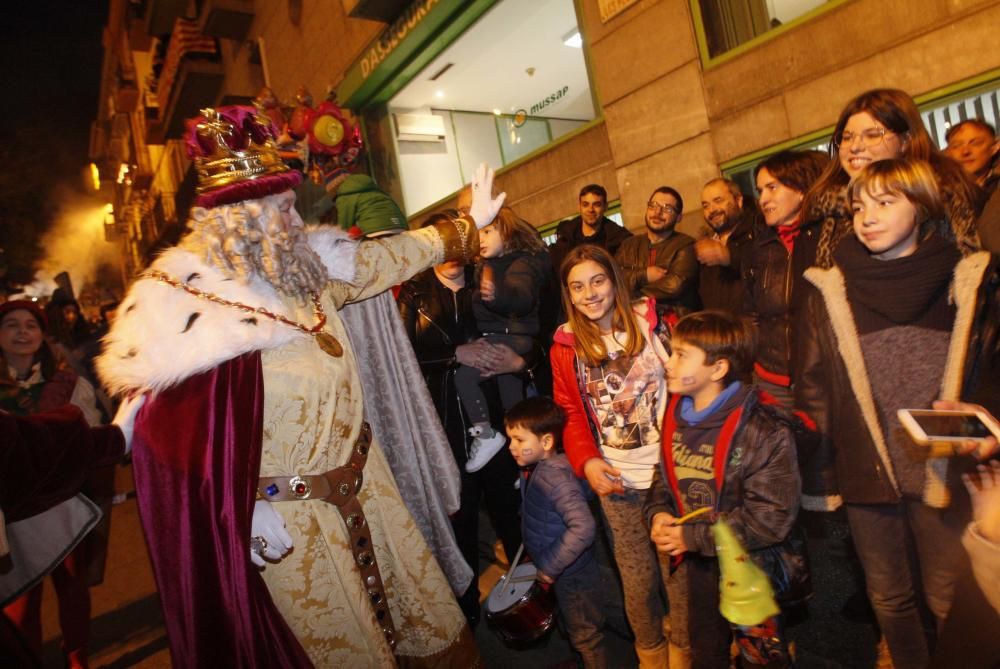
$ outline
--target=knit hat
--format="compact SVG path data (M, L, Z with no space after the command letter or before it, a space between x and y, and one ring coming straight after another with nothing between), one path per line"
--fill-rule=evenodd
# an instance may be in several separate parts
M44 313L35 301L28 300L13 300L0 304L0 322L9 313L18 310L25 310L30 312L38 322L43 331L47 330L48 326L48 322Z

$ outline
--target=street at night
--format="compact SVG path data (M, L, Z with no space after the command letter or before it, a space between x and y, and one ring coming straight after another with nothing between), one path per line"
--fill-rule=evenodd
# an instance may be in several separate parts
M0 663L3 668L498 669L1000 669L1000 0L38 0L11 9L0 46L0 82L8 101L0 141Z

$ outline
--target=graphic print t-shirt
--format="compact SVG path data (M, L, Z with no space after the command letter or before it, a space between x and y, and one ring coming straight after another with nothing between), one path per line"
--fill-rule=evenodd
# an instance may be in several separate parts
M700 415L692 410L690 398L683 398L677 407L675 416L677 428L672 436L672 452L676 476L684 512L688 513L703 507L716 507L717 493L714 463L716 448L724 425L729 416L742 405L751 389L741 386L727 398L721 397ZM727 466L738 466L742 458L742 450L738 445L730 449ZM694 423L688 421L685 416L690 416Z
M650 487L660 451L660 421L666 393L663 366L661 360L648 342L639 355L625 356L622 345L611 335L605 335L603 340L610 356L600 365L586 368L584 381L587 396L598 422L602 453L610 464L621 471L625 488L646 489Z

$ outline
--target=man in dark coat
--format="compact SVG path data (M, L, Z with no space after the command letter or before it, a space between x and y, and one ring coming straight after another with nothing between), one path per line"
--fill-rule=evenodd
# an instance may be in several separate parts
M557 275L563 259L570 250L582 244L593 244L606 249L611 255L615 255L623 241L632 236L630 232L604 216L607 206L607 192L601 185L591 184L580 189L579 204L580 215L570 220L561 222L557 229L557 240L550 249L553 268Z
M753 237L752 213L743 211L743 196L736 182L723 178L717 178L707 182L702 191L702 208L705 221L712 233L696 242L696 253L701 266L699 286L699 292L703 308L723 310L736 315L743 314L742 261L745 249Z

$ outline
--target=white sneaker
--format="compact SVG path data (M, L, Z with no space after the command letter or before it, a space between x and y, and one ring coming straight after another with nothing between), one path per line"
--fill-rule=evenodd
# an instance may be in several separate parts
M468 460L465 467L466 471L470 473L476 472L483 468L506 444L506 438L501 432L495 432L493 436L488 438L477 437L473 441L470 447Z

